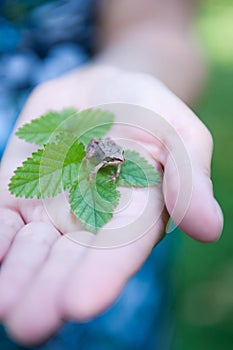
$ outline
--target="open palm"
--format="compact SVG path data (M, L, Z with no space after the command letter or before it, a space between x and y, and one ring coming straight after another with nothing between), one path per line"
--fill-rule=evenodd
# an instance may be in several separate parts
M141 115L144 107L158 113L167 124L168 129L153 123L153 119L150 115L143 121L130 113L130 106L122 121L117 115L116 122L133 125L135 119L137 131L129 127L121 128L115 125L111 131L112 137L133 140L135 149L140 150L144 148L145 155L156 168L163 168L164 180L162 185L146 189L124 190L119 208L110 223L95 235L86 233L71 213L63 195L48 201L18 199L8 193L8 183L13 171L34 150L32 146L12 136L1 165L0 196L0 258L2 262L0 274L0 315L12 337L24 343L31 343L43 340L54 332L67 319L85 320L94 316L106 309L117 297L127 281L141 266L155 245L162 238L169 213L173 219L183 230L196 239L204 241L212 241L218 238L222 225L221 212L213 196L210 178L210 164L212 149L212 141L209 132L192 112L177 98L159 82L147 75L128 73L108 67L93 67L85 68L38 88L29 99L19 120L20 125L40 115L49 109L60 109L70 106L84 108L106 103L114 103L137 104ZM192 189L186 203L180 202L186 208L179 210L179 192L183 185L182 172L187 175L187 166L192 180ZM187 165L182 159L175 134L181 140L190 163ZM144 130L154 132L158 129L158 142ZM114 235L119 238L114 242ZM109 249L95 249L104 247Z

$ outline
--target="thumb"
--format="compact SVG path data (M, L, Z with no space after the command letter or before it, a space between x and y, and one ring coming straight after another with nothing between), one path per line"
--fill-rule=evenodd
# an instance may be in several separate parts
M210 168L213 145L212 137L209 131L199 119L186 106L176 99L172 111L167 109L162 115L163 109L161 112L162 117L153 111L138 105L116 104L108 105L108 108L114 111L118 125L121 125L121 133L126 125L134 139L154 146L154 153L152 148L152 156L160 162L164 168L163 191L166 207L175 224L195 239L206 242L211 241L215 241L221 234L223 223L223 216L220 208L214 197L212 183L210 177Z

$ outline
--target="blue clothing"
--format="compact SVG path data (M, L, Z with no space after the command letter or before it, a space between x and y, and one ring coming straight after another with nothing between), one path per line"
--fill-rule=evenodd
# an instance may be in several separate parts
M71 0L67 1L61 0L54 1L36 0L4 0L0 2L0 158L16 118L24 103L30 91L38 84L50 79L55 78L72 69L86 62L91 54L93 46L92 40L95 31L93 18L95 9L94 0Z
M57 0L51 1L37 0L33 1L27 0L21 1L6 0L0 2L0 156L3 151L8 137L16 117L32 88L42 82L55 77L86 62L90 57L93 51L93 39L95 32L94 11L97 0ZM128 283L121 295L113 306L102 315L90 322L84 323L66 323L62 329L45 343L32 349L43 350L72 350L76 349L87 350L130 350L151 349L166 350L170 349L172 330L172 324L171 307L173 291L171 287L171 269L174 241L171 235L154 249L151 255L142 268ZM6 350L21 350L26 349L10 340L5 333L4 328L0 326L0 348Z

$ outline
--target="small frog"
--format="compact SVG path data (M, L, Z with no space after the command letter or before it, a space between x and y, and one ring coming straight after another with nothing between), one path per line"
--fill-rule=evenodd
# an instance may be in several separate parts
M112 178L113 181L116 181L120 174L120 170L121 164L125 161L124 154L124 150L118 145L110 138L106 136L106 138L97 139L93 138L90 142L86 148L86 155L85 160L93 159L98 162L94 168L89 175L89 181L92 181L95 175L101 167L105 167L109 165L116 165L117 169L115 174Z

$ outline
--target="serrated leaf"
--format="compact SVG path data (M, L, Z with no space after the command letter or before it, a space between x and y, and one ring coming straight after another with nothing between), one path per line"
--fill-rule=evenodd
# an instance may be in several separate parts
M31 122L24 125L17 130L16 134L19 138L23 139L27 142L37 144L42 146L48 142L49 140L54 141L57 134L63 132L61 131L68 132L64 128L64 121L76 115L77 115L78 111L73 108L68 108L59 112L53 111L49 111L45 114L38 118L31 121Z
M34 120L20 128L16 133L18 137L32 143L35 143L42 146L48 142L54 142L57 135L62 133L76 136L79 140L81 142L87 145L92 138L101 138L111 127L115 116L110 112L99 109L89 109L79 112L73 108L63 109L61 112L51 111L39 118Z
M95 178L91 183L88 178L89 174L85 163L84 162L80 168L78 182L70 190L70 199L71 209L74 214L80 221L83 226L89 231L95 233L111 219L113 215L113 212L118 203L119 197L119 193L116 189L116 184L109 180L109 176L106 172L99 171Z
M61 146L65 148L68 150L65 157L62 170L62 178L64 190L72 186L77 180L79 169L81 162L85 156L86 154L85 149L83 144L79 142L79 140L68 135L64 136L65 135L61 135L63 139L58 142L63 145Z
M141 157L138 153L134 151L126 150L125 153L125 161L123 165L122 163L120 175L117 181L117 186L132 187L130 186L139 187L144 187L153 186L157 184L161 181L159 173L155 171L154 167L150 164L148 162L145 158Z
M78 113L77 118L76 116L71 118L65 123L65 127L68 131L72 131L79 141L86 145L87 145L93 137L98 139L105 135L112 125L114 120L114 114L108 111L99 109L88 109Z
M9 188L10 192L18 197L32 198L35 197L40 198L51 197L56 195L72 185L74 181L76 181L81 160L85 155L84 146L76 140L72 143L68 143L63 140L59 142L46 145L44 149L40 149L36 152L32 153L32 157L23 162L22 166L18 167L10 181Z

